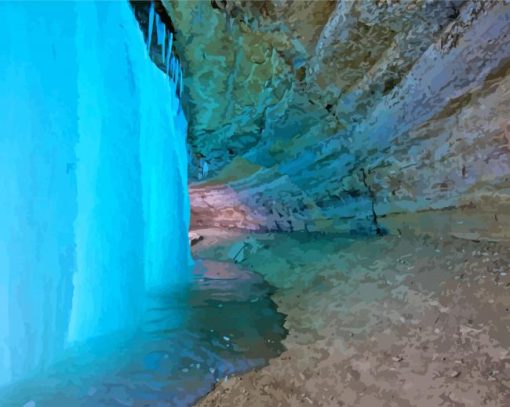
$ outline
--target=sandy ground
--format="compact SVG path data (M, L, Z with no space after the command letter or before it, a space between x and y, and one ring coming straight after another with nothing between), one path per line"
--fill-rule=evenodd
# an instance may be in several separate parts
M284 343L287 350L265 367L219 383L213 391L197 404L201 406L409 406L510 406L510 244L506 241L476 241L445 234L419 236L413 233L375 238L300 233L286 234L247 234L222 230L203 230L204 240L194 246L195 254L211 259L237 261L264 276L277 290L273 298L281 312L287 315L285 326L290 332Z

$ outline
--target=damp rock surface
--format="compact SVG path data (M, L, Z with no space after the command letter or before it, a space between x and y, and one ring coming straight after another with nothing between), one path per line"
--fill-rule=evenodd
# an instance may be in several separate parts
M196 218L204 221L199 227L232 225L263 230L327 230L341 228L346 221L356 225L377 215L470 206L482 208L508 203L509 143L509 118L510 3L503 1L272 1L248 1L185 2L164 0L177 30L176 46L185 68L185 105L190 121L192 199L196 199ZM204 201L213 202L227 190L234 203L228 215L220 201L218 218L207 223L201 208Z

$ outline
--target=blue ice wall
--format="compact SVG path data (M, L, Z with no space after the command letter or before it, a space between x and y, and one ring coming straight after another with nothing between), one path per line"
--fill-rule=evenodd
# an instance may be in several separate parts
M78 138L76 129L77 119L76 55L73 24L74 12L70 7L61 8L53 4L20 4L0 3L0 262L0 382L5 381L29 371L38 363L48 361L63 344L65 339L72 292L71 278L74 267L74 238L73 223L77 213L76 182L72 167L76 160L74 146ZM53 14L58 17L59 24L51 25L41 17Z
M187 194L187 157L185 143L187 124L176 94L176 85L150 61L142 34L127 2L0 2L0 267L0 384L19 378L51 362L68 343L127 329L135 325L143 309L143 298L147 290L163 289L187 279L189 252L187 233L189 221L189 204Z

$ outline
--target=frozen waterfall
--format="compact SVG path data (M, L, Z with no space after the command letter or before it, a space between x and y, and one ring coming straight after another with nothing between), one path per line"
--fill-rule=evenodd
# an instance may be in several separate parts
M150 61L142 33L127 2L0 2L0 186L0 385L19 378L51 362L70 343L126 329L135 324L142 311L145 291L162 289L186 281L190 259L187 234L189 215L187 187L186 121L177 96L176 84Z

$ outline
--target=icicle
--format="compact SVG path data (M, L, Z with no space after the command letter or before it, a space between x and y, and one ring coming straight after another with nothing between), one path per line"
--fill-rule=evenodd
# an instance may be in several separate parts
M162 48L162 59L163 61L167 58L165 58L166 53L165 55L166 36L166 29L164 25L163 28L163 36L161 48Z
M177 64L178 62L176 58L174 58L173 63L174 61L172 68L172 74L173 80L175 85L177 85Z
M172 46L173 38L173 34L171 31L168 38L168 46L166 58L166 64L165 62L166 68L166 72L168 76L169 70L170 59L172 52Z
M161 47L162 59L165 60L165 54L166 32L166 27L164 23L162 21L159 14L157 14L156 17L156 22L157 42L160 47Z
M154 9L154 4L152 1L151 3L149 15L149 25L147 43L147 49L151 50L150 49L151 43L153 30L154 14L155 10Z
M179 75L180 73L180 65L179 60L176 60L176 66L175 73L176 77L175 82L176 92L178 88L178 84L180 79Z
M168 49L170 52L171 54L173 43L173 34L171 31L169 35L168 45Z
M204 179L206 177L207 177L209 169L208 166L207 162L204 160L203 159L202 170Z
M156 25L157 43L159 45L161 45L162 41L162 30L164 27L164 26L161 21L159 14L156 14Z
M183 75L182 66L181 64L180 71L180 89L179 96L182 97L183 89Z
M209 169L208 166L207 162L203 159L205 158L200 158L199 163L200 170L198 174L198 178L199 180L204 178L207 177Z
M175 85L175 67L176 61L175 57L172 56L171 65L171 72L172 80L174 83Z

